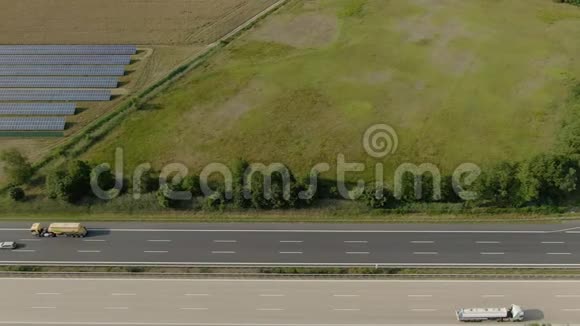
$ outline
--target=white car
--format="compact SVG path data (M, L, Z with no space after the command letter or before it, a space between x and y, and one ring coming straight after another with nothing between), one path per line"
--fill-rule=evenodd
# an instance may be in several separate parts
M16 247L16 243L12 241L6 241L4 242L0 242L0 249L15 249Z

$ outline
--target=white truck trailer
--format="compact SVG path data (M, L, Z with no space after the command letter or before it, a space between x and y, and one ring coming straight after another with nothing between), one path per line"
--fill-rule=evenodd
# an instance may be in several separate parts
M524 312L521 306L513 305L509 308L470 308L460 309L456 311L456 315L458 320L464 322L498 321L499 322L512 322L523 321L524 317Z

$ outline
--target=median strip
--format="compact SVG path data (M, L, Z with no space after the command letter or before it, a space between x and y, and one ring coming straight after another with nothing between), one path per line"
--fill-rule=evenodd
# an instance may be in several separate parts
M34 293L37 295L61 295L61 293Z
M34 309L56 309L56 307L52 306L35 306L30 308Z

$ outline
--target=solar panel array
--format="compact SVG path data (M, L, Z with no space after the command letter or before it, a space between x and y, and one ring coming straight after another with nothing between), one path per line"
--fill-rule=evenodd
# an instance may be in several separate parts
M128 65L131 61L131 55L0 55L0 65Z
M0 103L0 115L74 115L76 108L76 103Z
M73 115L77 105L71 101L110 101L112 94L111 89L118 87L118 77L125 75L125 66L131 63L131 55L136 54L137 48L133 45L0 45L0 116L38 116L36 117L0 117L0 137L25 137L29 134L45 136L50 134L63 136L57 131L64 131L66 121L64 116ZM60 117L40 117L57 115Z
M123 76L125 72L125 68L124 65L66 65L43 66L45 65L31 66L19 66L16 65L12 66L0 66L0 76Z
M0 76L0 88L116 88L118 84L118 77L12 77Z
M64 130L66 122L64 117L47 117L43 118L0 118L0 130L3 131L60 131Z
M78 89L9 89L0 89L0 101L109 101L111 98L111 90Z
M68 54L91 55L91 54L98 55L103 55L107 54L116 55L131 55L136 54L137 51L136 46L132 45L0 45L0 55L24 55L28 54L45 55Z

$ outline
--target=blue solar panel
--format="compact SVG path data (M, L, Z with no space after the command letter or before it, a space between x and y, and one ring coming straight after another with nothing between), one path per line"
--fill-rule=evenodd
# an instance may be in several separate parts
M37 54L41 55L60 54L80 54L84 55L97 54L102 55L106 54L117 55L130 55L135 54L137 50L135 45L0 45L0 55Z
M74 115L76 108L76 103L0 103L0 115Z
M34 66L0 66L0 76L123 76L125 72L125 67L122 65L84 65L46 66L42 65Z
M0 76L0 88L116 88L118 84L118 77L19 77L9 76L11 77Z
M0 55L0 65L128 65L131 61L131 55Z
M0 130L5 131L60 131L64 130L66 122L64 117L48 117L44 118L0 118Z
M29 89L0 89L0 101L109 101L111 98L111 90L94 90L72 89L67 90Z

